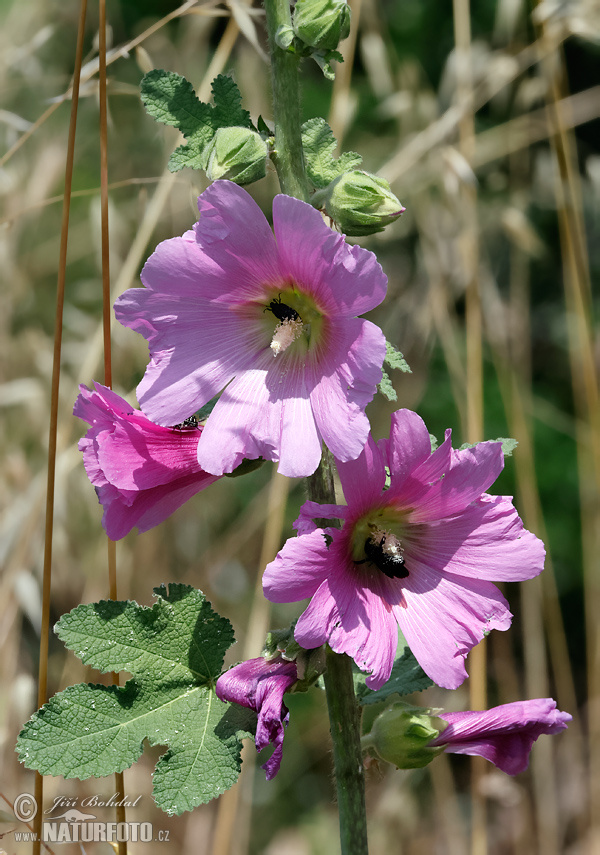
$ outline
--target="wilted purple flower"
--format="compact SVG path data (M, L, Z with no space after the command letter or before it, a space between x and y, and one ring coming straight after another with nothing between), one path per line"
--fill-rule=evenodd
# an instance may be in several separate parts
M215 181L198 199L200 218L194 229L160 244L141 272L145 288L128 289L114 304L118 321L142 334L148 340L151 359L137 393L144 414L160 425L177 423L222 392L198 445L198 461L205 471L217 475L233 471L244 457L279 461L279 472L294 478L314 473L320 459L323 440L339 460L354 460L362 451L370 429L364 410L374 394L385 354L385 340L380 328L357 316L377 306L385 296L387 280L372 252L346 244L342 236L329 229L313 206L281 194L273 202L273 234L265 217L248 193L230 181Z
M371 437L358 460L337 464L347 506L305 503L296 524L300 536L288 540L274 561L267 566L262 582L266 597L277 603L313 598L295 627L295 640L307 649L327 643L337 652L350 654L361 669L370 673L366 684L377 689L389 679L396 651L399 627L424 671L441 687L456 688L467 676L464 663L467 653L492 629L507 629L512 618L504 597L490 580L521 580L537 576L544 566L543 542L524 529L510 498L485 493L504 467L501 443L486 442L464 450L452 450L450 430L439 448L431 454L430 436L421 418L407 409L393 414L390 438L376 444ZM343 529L317 529L314 518L343 519Z
M74 415L89 423L91 427L79 443L88 477L95 488L104 512L102 523L111 540L121 539L136 526L140 532L146 531L164 520L196 493L218 480L201 469L197 459L197 445L202 432L202 427L163 427L155 424L111 390L95 382L93 391L82 385L74 407Z
M261 657L240 663L226 672L217 680L216 689L217 696L223 701L233 702L258 712L258 721L255 739L257 751L261 750L271 743L274 747L274 751L262 767L265 771L267 780L271 780L278 773L282 757L284 733L289 720L289 712L283 701L283 695L297 680L297 667L294 661L286 661L279 657L271 660Z
M524 771L528 766L530 752L533 744L541 734L555 734L565 729L572 718L570 714L557 710L555 701L550 697L506 704L483 711L439 712L438 717L448 722L448 726L433 740L429 743L430 747L444 746L446 753L452 753L482 756L507 774L514 775Z

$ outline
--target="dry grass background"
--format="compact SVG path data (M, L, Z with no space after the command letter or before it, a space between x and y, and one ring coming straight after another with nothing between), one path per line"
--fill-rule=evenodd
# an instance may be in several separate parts
M396 405L417 408L437 436L450 425L460 441L511 435L521 443L496 488L515 495L526 524L548 542L548 559L544 576L507 591L516 616L511 632L492 634L483 656L471 656L471 685L451 694L435 689L417 699L439 707L466 708L521 698L553 695L575 718L566 734L537 743L529 772L514 779L461 758L440 758L424 771L402 772L374 765L368 775L371 853L596 855L600 851L599 572L600 417L597 376L600 350L593 324L592 273L598 270L600 157L593 133L600 115L600 90L592 72L600 31L600 11L594 2L542 2L533 11L519 0L485 3L472 18L465 0L447 4L354 0L353 28L333 90L314 69L306 69L305 117L326 114L338 139L363 154L366 168L386 176L408 209L399 223L364 243L377 253L391 281L388 301L373 317L408 358L414 374L394 377L399 403L374 402L369 411L375 435L383 435ZM13 748L20 727L36 707L53 340L65 156L79 3L0 0L0 271L0 451L1 792L6 801L0 851L20 854L31 847L14 843L9 807L17 793L33 791L33 774L19 766ZM108 5L108 155L110 264L113 296L136 283L142 263L158 241L183 232L196 217L195 198L206 187L201 174L163 172L177 134L147 119L137 97L140 74L155 66L183 73L207 99L210 81L220 70L232 71L253 116L271 116L260 12L241 3L112 3ZM83 427L70 415L79 383L102 378L102 301L98 95L98 8L91 3L86 28L68 249L58 419L50 623L79 603L108 597L107 548L95 495L86 478L76 445ZM289 607L271 616L257 586L264 563L289 533L303 494L264 468L248 477L214 485L154 531L125 538L117 547L118 596L149 604L153 585L174 580L197 585L234 624L238 641L233 658L257 655L266 624L283 625L295 612ZM170 830L170 842L130 846L132 852L303 854L337 852L337 819L332 800L324 702L317 693L293 699L282 771L268 786L247 751L245 780L229 796L178 818L167 818L151 802L151 769L160 751L152 750L125 775L125 791L141 801L128 818ZM148 356L141 338L113 325L114 388L132 400ZM80 680L99 680L50 637L48 693ZM56 797L114 793L110 779L82 781L45 780L45 807ZM267 212L277 187L273 174L249 189ZM109 852L108 844L93 844L84 851ZM419 18L421 41L410 42ZM571 95L567 70L578 80Z

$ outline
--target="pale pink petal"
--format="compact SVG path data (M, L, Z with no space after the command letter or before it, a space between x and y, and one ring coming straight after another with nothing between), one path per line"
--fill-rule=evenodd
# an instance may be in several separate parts
M447 578L414 560L406 579L402 580L406 606L393 606L396 618L409 646L423 669L434 682L445 688L456 689L467 676L464 661L469 651L492 629L506 630L510 625L511 617L506 601L498 589L488 581L455 577Z
M409 564L413 555L418 561L447 574L454 574L465 577L502 581L521 580L535 577L543 570L545 551L542 541L525 529L509 497L484 495L458 516L435 522L423 527L418 537L411 540L407 547L410 552Z
M289 477L303 477L315 471L321 458L321 440L317 431L308 394L302 394L302 381L295 375L293 363L289 372L282 370L267 377L267 370L263 366L275 358L268 352L261 361L258 368L241 374L225 389L204 429L198 448L198 460L203 470L218 474L232 471L244 457L279 461L279 472ZM285 452L280 458L280 448Z
M400 409L392 414L389 439L382 439L379 444L384 455L385 462L392 474L393 482L395 487L400 487L409 475L413 473L414 469L431 458L431 438L423 420L413 411L406 409Z
M198 199L200 218L195 228L196 242L200 251L218 265L221 271L221 283L239 299L248 298L255 299L257 292L264 291L264 282L277 283L282 281L276 241L264 215L247 191L230 181L219 180L214 182Z
M334 296L336 311L346 317L362 314L380 304L386 295L387 279L374 254L359 247L348 245L342 236L332 231L324 222L320 213L310 205L289 197L281 195L274 198L273 207L273 221L283 272L293 280L297 282L325 306L332 305L330 294ZM321 276L315 275L316 271L321 271Z
M316 380L315 387L311 393L311 400L318 429L326 444L336 458L341 461L355 459L363 449L369 434L369 422L363 410L374 396L377 384L381 379L381 367L385 353L385 340L380 330L369 322L355 318L346 325L352 337L347 341L344 355L339 354L340 361L336 369L331 362L331 357L328 353L329 368Z
M361 509L369 507L380 502L382 493L386 482L386 473L383 456L370 434L368 440L359 458L344 463L337 461L336 463L344 495L351 504L353 516L360 513Z
M167 427L182 422L220 393L224 393L213 415L214 423L201 443L198 460L215 475L230 471L240 458L260 455L279 462L279 471L292 477L312 474L318 464L323 440L341 460L356 458L367 440L368 424L364 411L378 384L386 348L382 333L370 323L352 317L353 312L377 305L385 291L385 278L372 254L357 246L348 247L341 236L331 231L311 205L281 196L275 202L276 240L265 218L248 193L231 182L217 181L199 197L200 219L192 233L161 243L141 272L145 289L129 289L114 305L118 320L147 338L151 359L137 393L143 411L156 423ZM274 359L271 345L278 318L272 307L278 293L293 290L300 304L306 299L317 314ZM228 430L226 423L241 390L250 394L242 414L249 417L245 426L238 419ZM217 426L227 447L217 453ZM253 387L258 382L268 390L268 396Z
M320 526L315 523L315 519L338 519L342 520L346 518L349 509L344 505L321 504L311 501L307 501L301 507L298 519L294 522L293 527L297 530L299 534L305 534L313 531Z
M322 530L318 529L301 537L288 539L274 560L266 566L262 580L265 597L272 602L294 602L312 596L331 569L331 558ZM340 537L339 532L333 532L334 537Z
M451 467L442 479L429 487L411 482L403 491L394 491L394 498L401 503L415 508L410 517L410 522L416 524L441 519L461 512L491 486L503 469L504 461L501 443L495 442L485 442L461 451L452 451Z

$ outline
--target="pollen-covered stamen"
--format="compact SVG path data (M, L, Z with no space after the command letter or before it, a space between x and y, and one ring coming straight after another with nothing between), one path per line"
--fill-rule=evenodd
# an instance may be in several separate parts
M296 340L301 336L304 326L299 316L294 319L287 319L283 321L276 326L270 346L275 356L284 351Z
M405 578L410 574L406 567L400 540L392 532L377 528L371 534L364 544L365 560L356 563L362 563L369 561L390 578Z

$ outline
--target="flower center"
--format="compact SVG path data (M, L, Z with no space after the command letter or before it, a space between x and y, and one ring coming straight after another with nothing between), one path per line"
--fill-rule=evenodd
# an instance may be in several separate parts
M404 555L404 549L402 541L398 535L402 526L401 521L397 519L386 519L386 514L380 512L374 516L364 518L355 524L352 540L352 558L356 564L370 563L390 578L406 578L409 574Z
M273 355L277 356L287 350L292 344L300 339L304 339L305 348L308 349L315 343L314 339L319 333L321 327L322 315L312 299L297 291L294 286L274 296L264 307L262 312L270 312L279 322L274 328L270 345Z

